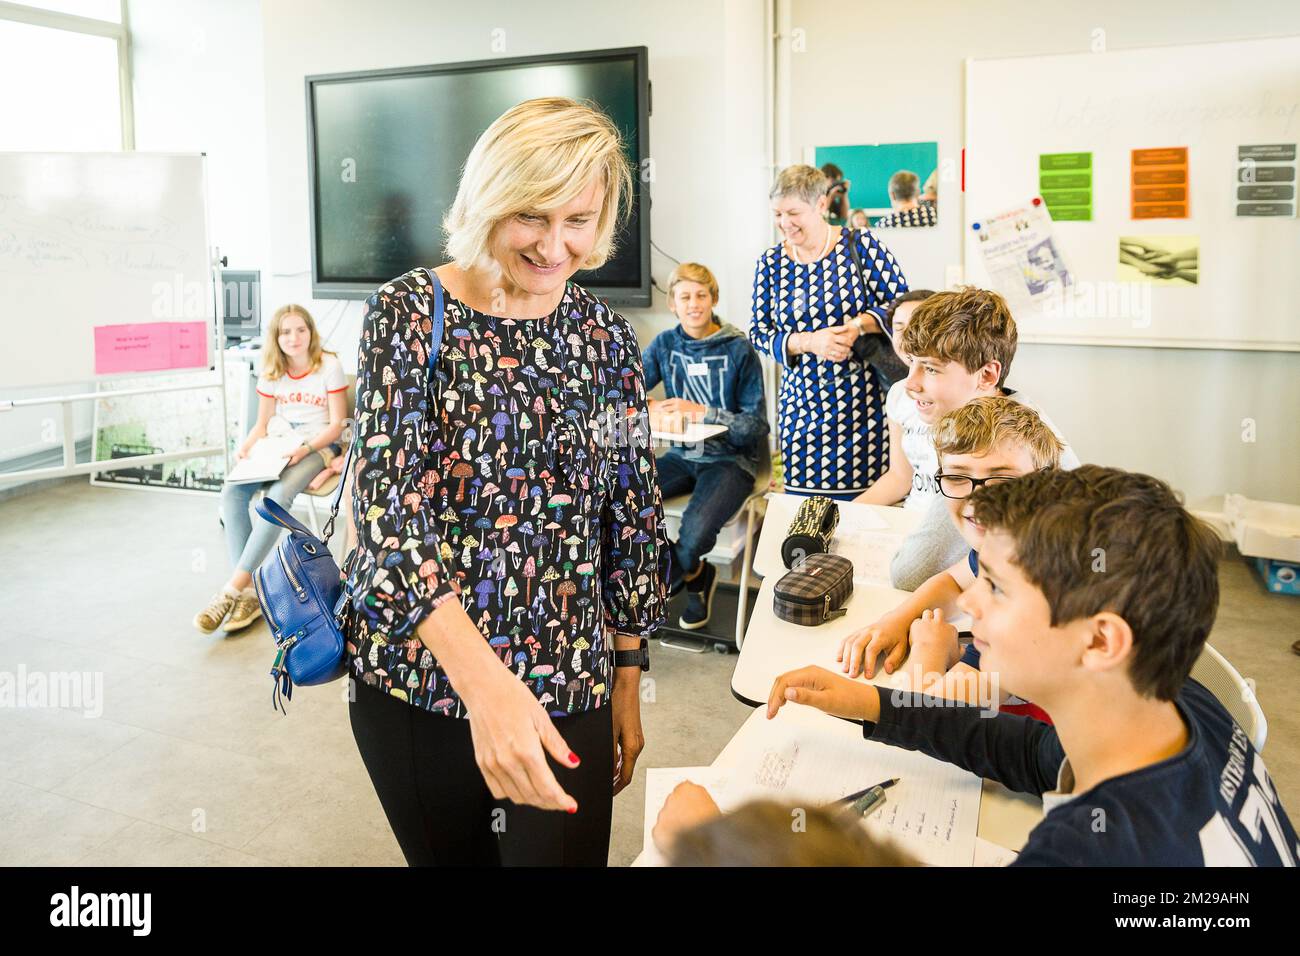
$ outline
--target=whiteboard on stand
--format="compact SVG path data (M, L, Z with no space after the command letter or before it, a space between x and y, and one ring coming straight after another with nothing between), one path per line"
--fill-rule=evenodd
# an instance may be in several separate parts
M0 382L6 388L132 379L211 369L216 358L212 263L208 237L204 156L200 154L0 152L0 324L6 336L0 354Z
M1039 193L1039 154L1092 152L1092 220L1053 222L1053 233L1076 285L1065 301L1016 309L1021 341L1076 344L1300 351L1300 219L1237 216L1238 147L1300 142L1300 37L1278 38L1108 52L967 61L964 223L964 263L967 282L990 286L973 224L1027 203ZM1189 219L1132 219L1130 167L1131 150L1188 147ZM1118 247L1121 236L1195 237L1199 243L1199 277L1195 286L1119 281Z

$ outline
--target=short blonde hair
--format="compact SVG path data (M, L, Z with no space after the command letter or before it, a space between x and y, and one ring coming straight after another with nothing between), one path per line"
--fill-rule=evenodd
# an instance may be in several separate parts
M817 201L826 194L830 184L828 177L820 170L805 164L797 164L786 167L779 173L769 194L769 199L773 200L788 197L800 198L811 205L816 205Z
M629 215L634 184L618 128L597 106L561 97L543 97L522 102L499 117L480 136L466 160L455 199L443 220L448 255L463 269L491 267L490 240L495 228L503 221L522 212L553 209L575 199L595 180L604 186L595 245L581 269L599 268L613 255L615 230Z
M909 170L899 170L892 175L889 181L888 190L890 197L900 201L904 201L915 198L919 189L919 178L917 174Z
M938 456L967 454L982 456L1005 444L1025 447L1029 450L1036 469L1057 467L1064 447L1058 436L1033 409L1011 398L998 396L986 396L975 399L945 415L935 427L934 442Z
M690 281L698 283L707 287L715 304L719 298L719 287L715 276L708 268L701 264L692 262L686 262L678 265L669 275L667 293L669 300L672 300L674 289L677 284L684 281Z

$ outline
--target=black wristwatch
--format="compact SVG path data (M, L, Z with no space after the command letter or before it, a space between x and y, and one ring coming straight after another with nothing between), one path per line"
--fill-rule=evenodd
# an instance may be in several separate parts
M613 661L615 668L637 666L643 671L649 671L648 639L642 637L639 649L633 650L614 650Z

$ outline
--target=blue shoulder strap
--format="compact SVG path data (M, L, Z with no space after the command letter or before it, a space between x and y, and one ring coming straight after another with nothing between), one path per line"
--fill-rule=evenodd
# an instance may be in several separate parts
M441 282L433 271L426 268L424 270L432 285L433 291L433 303L430 315L432 330L429 346L429 376L432 377L434 364L440 349L444 332L444 294ZM356 443L355 439L349 445L340 482L331 509L329 518L322 531L322 540L327 543L332 535L333 527L341 502L342 496ZM356 421L355 408L352 420ZM289 520L294 520L290 515Z

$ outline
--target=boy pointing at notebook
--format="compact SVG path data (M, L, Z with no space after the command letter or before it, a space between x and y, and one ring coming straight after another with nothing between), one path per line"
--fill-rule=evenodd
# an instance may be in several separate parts
M1300 844L1259 754L1219 701L1189 675L1213 624L1218 598L1217 562L1222 546L1211 530L1184 510L1167 484L1149 476L1089 465L1073 471L1049 470L978 490L972 497L975 519L985 528L976 583L958 601L969 615L982 670L997 674L1003 688L1040 704L1053 717L1054 727L1031 718L983 711L977 707L885 690L812 666L778 677L768 703L769 718L789 700L863 722L866 738L928 753L1019 791L1042 795L1045 813L1017 860L1018 865L1296 865Z

